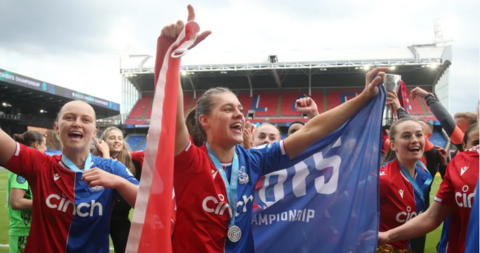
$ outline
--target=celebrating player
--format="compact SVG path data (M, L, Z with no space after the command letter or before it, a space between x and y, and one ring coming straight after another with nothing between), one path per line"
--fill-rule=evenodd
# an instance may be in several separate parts
M179 84L177 111L175 158L175 188L177 196L178 217L173 244L174 252L253 252L254 248L252 233L250 227L254 191L257 180L262 175L284 168L284 164L297 162L294 158L317 141L337 129L373 97L378 94L378 85L388 68L377 68L366 74L366 89L357 97L339 106L312 119L300 130L283 141L277 142L246 150L241 146L245 121L242 107L234 93L224 88L213 88L205 92L198 100L195 115L196 126L205 138L206 144L201 147L192 144L184 119L183 100L183 93ZM183 21L163 28L162 34L173 41L183 29ZM189 21L194 20L194 9L189 5ZM372 80L375 73L380 75Z
M138 189L138 182L124 165L117 161L93 156L89 153L90 141L96 134L95 121L96 117L93 108L86 103L79 101L73 101L64 105L60 111L54 127L62 145L62 155L50 157L37 150L16 142L0 129L0 164L9 170L25 178L31 187L33 196L31 234L36 235L29 238L24 252L109 252L109 229L110 215L113 199L117 192L132 206L134 206Z
M125 252L126 246L131 225L129 214L132 207L121 197L118 197L114 203L111 215L110 230L110 234L114 248L116 253L121 253ZM115 127L108 127L103 133L100 139L108 145L109 154L111 158L115 159L125 165L130 171L130 172L136 176L133 162L127 147L127 144L124 140L122 131ZM138 176L136 179L139 180Z
M424 235L438 227L447 216L451 214L451 220L449 234L448 253L459 252L464 252L465 248L465 242L468 224L479 173L479 154L478 150L471 151L459 152L456 157L452 160L448 166L444 180L441 185L434 202L427 210L416 218L397 228L384 232L380 232L378 236L378 245L382 245L391 242L406 240ZM474 124L465 131L463 145L464 151L478 145L479 137L478 124Z
M390 149L386 159L387 163L380 168L380 231L385 231L397 227L416 216L426 208L425 203L425 193L427 193L433 178L420 160L423 155L425 144L425 139L422 131L422 127L419 123L412 119L404 118L393 123L390 129ZM395 242L390 245L396 249L409 249L410 247L408 239L403 241Z
M31 189L26 179L9 171L7 185L7 205L9 221L10 221L9 228L9 253L19 253L23 252L28 238L32 215L32 194ZM28 131L22 134L14 134L14 140L26 146L36 149L40 152L44 153L47 151L46 142L46 138L38 132L34 131Z

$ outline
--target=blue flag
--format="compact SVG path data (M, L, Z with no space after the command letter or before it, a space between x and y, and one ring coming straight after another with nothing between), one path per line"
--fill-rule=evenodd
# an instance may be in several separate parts
M385 92L382 85L380 94L366 105L339 129L316 143L295 159L303 161L285 169L265 175L262 185L255 193L256 211L252 219L252 227L256 253L278 252L287 253L318 253L365 252L374 253L376 249L379 222L378 175L380 161L382 126L382 116L385 103Z

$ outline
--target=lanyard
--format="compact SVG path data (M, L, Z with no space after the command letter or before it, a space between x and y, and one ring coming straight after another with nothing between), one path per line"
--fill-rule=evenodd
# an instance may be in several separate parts
M235 221L237 202L237 193L239 164L238 157L236 153L234 153L234 159L233 157L231 176L230 182L228 181L226 173L221 163L216 155L212 150L208 142L207 141L206 145L210 159L211 159L221 176L225 184L227 192L227 195L230 206L232 217L229 225L230 227L234 225Z
M84 165L84 169L83 171L78 168L75 164L64 155L62 154L61 160L68 168L74 172L83 172L91 168L91 159L92 161L91 154L88 155Z
M429 171L425 168L425 166L421 161L417 161L416 166L417 167L418 166L424 169L427 173L427 179L424 183L421 189L416 182L402 164L398 161L399 164L401 168L401 170L404 175L409 181L413 187L416 192L418 193L421 198L423 203L425 204L424 195L423 190L427 188L431 184L432 180L432 176L431 176Z

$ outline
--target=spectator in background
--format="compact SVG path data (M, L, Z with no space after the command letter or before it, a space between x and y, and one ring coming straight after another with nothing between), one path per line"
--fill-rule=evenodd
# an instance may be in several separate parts
M110 225L110 234L114 247L116 253L124 253L126 249L126 246L131 225L129 214L132 207L120 196L117 197L113 206ZM105 143L108 145L108 149L101 150L104 152L109 152L110 157L119 161L127 167L131 174L135 175L135 167L123 135L122 131L116 127L109 127L103 132L98 145Z
M292 122L288 129L287 134L287 136L290 136L291 135L302 128L302 127L306 124L300 121L295 121L293 122Z
M471 112L459 112L454 115L454 120L456 124L460 129L463 132L465 132L468 127L478 122L477 116L475 113Z
M7 207L9 222L9 253L23 253L25 248L29 233L32 215L32 194L31 189L26 179L9 171L7 185ZM14 140L22 144L35 149L43 153L47 152L46 142L46 138L38 132L34 131L28 131L22 134L14 134Z

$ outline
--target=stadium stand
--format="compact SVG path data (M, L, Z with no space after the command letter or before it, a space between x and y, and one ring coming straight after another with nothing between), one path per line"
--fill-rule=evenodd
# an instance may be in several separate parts
M129 146L132 151L136 151L138 146L141 144L146 143L145 139L145 135L134 134L127 136L127 138L125 140L126 142ZM143 141L143 143L141 142Z
M442 131L436 130L434 130L432 134L432 137L429 139L431 143L432 143L437 146L439 146L445 148L447 141L441 132Z

